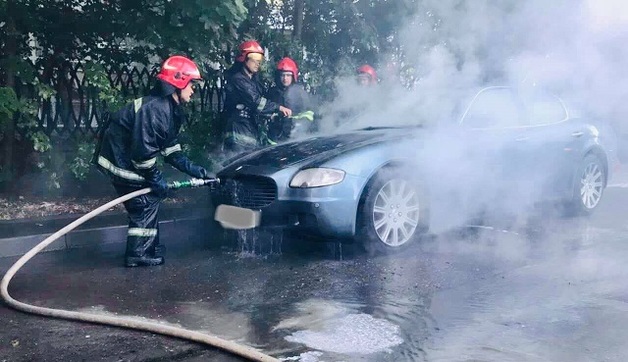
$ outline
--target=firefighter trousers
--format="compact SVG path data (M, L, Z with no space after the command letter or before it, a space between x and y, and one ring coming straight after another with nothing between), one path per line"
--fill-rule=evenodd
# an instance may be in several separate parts
M124 206L128 214L129 223L127 233L126 257L143 257L145 256L154 257L156 249L161 250L159 239L158 210L162 199L153 193L149 193L134 198L124 202ZM140 189L144 187L119 184L114 183L114 186L119 196L121 196Z

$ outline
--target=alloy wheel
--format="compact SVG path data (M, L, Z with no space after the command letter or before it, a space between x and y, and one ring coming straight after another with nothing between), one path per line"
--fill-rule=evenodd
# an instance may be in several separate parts
M601 199L602 195L604 179L604 175L600 167L597 163L593 162L587 165L581 177L580 184L581 182L580 192L582 204L587 209L591 209L595 208Z
M419 196L416 189L405 180L401 179L392 179L385 184L379 191L375 199L373 210L373 225L380 241L389 246L396 247L403 245L411 239L417 228L421 217L420 213Z

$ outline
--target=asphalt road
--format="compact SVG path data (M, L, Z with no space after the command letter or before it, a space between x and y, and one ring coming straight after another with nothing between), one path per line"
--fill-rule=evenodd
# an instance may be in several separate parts
M628 223L628 188L610 187L596 214L587 219L565 219L549 216L503 218L429 237L397 254L382 256L367 255L356 248L294 239L273 242L271 250L266 235L243 246L234 247L209 236L205 247L177 245L176 240L168 240L167 264L161 267L128 269L122 267L122 250L80 250L47 253L36 258L13 280L10 292L16 299L44 306L153 319L211 333L252 346L286 361L617 361L628 361L628 283ZM240 361L236 357L193 343L146 333L31 316L0 306L0 361ZM16 258L0 259L0 272L4 273Z

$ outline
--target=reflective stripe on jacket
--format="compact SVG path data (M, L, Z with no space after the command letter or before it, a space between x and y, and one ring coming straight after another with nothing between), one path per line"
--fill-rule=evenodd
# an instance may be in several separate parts
M279 104L271 101L263 96L264 90L257 76L249 77L239 64L230 70L226 80L225 91L225 102L224 106L226 119L225 139L229 139L241 144L252 145L258 143L259 133L259 125L258 124L260 115L270 115L279 111Z
M156 164L156 157L160 154L168 159L172 157L174 153L182 151L178 139L179 130L185 119L184 112L171 96L148 96L135 100L113 115L108 128L104 134L100 151L97 160L97 164L112 175L124 182L139 183L145 181L142 172L154 168Z

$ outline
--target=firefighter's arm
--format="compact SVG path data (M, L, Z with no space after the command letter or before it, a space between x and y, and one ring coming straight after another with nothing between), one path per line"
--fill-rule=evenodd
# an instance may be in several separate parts
M163 122L163 118L164 114L157 113L148 107L142 107L136 114L136 120L133 131L131 153L131 161L135 169L145 180L157 195L165 198L168 194L167 184L162 174L156 167L156 156L159 150L159 144L158 139L160 131L160 122Z
M210 174L206 169L194 163L186 156L181 152L181 148L179 144L176 145L169 149L173 152L167 153L163 151L161 152L165 157L165 161L180 171L185 173L193 177L198 178L204 179L213 178L215 175ZM169 150L167 147L165 151Z
M260 114L265 115L270 115L279 112L286 116L290 116L291 112L289 109L267 99L251 84L242 79L234 79L234 88L241 94L242 100L247 107L254 110Z
M160 115L147 107L143 107L136 114L132 138L131 159L134 167L138 170L148 169L155 165L156 161L156 157L160 149L158 139L160 131L159 129L161 120Z
M159 169L155 166L150 167L150 168L142 170L138 169L137 172L144 177L145 180L148 185L157 196L164 198L169 196L170 192L166 181Z

